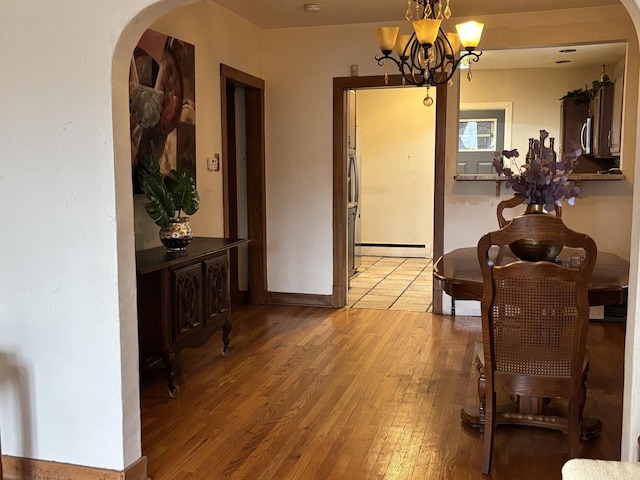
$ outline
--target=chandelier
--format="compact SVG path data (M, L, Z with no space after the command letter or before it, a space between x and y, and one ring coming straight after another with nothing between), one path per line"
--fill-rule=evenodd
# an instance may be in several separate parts
M441 27L442 20L451 18L450 0L446 0L446 4L443 9L443 0L407 0L406 19L413 25L413 34L399 34L399 27L383 27L376 29L375 34L382 55L375 57L379 65L385 67L385 83L388 83L388 62L395 63L402 77L403 85L427 86L427 95L423 102L427 106L433 105L433 100L429 95L429 87L450 83L452 77L457 68L467 68L467 78L471 80L471 62L477 62L482 52L474 52L480 40L484 24L472 21L456 25L456 32L445 32ZM398 58L392 56L394 49ZM461 47L464 47L464 52L460 53Z

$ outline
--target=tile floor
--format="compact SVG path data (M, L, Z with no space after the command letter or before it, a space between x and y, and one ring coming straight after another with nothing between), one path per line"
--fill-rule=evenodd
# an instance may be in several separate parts
M350 287L348 294L348 304L350 308L363 308L387 310L413 311L428 312L432 310L432 259L388 257L362 256L358 273L351 278Z

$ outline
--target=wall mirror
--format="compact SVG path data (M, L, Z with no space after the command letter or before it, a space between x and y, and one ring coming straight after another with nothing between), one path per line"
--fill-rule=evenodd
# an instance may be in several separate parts
M622 84L627 43L608 43L606 44L578 45L544 48L485 51L478 63L473 65L472 80L468 81L463 69L459 78L459 125L457 175L496 175L492 165L494 151L518 149L521 155L517 162L523 163L528 146L528 138L537 137L541 129L547 130L555 140L555 150L559 153L564 151L561 116L561 98L576 90L591 88L593 81L601 78L603 64L606 73L615 84L617 95L613 128L620 132L622 115Z

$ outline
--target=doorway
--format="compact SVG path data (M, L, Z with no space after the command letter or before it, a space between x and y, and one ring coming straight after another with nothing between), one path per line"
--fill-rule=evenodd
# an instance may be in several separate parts
M347 130L348 90L355 89L401 87L403 82L398 74L386 79L382 76L360 77L342 77L334 78L333 89L333 246L333 306L337 308L347 305L348 274L347 269L347 205L348 201L347 176L347 144L346 140ZM435 152L433 203L433 258L439 258L443 252L444 216L444 183L447 88L446 85L437 87L435 110L436 115L434 148ZM432 293L434 313L442 313L442 289L434 283Z
M431 263L433 236L433 206L435 109L423 106L424 88L386 88L349 90L349 163L358 167L349 169L349 182L358 186L354 189L349 187L349 284L347 305L353 308L377 308L398 310L431 311L432 289ZM357 207L355 227L359 234L356 242L351 234L352 226L351 208L354 203ZM355 251L355 261L351 261L351 251ZM351 264L359 265L352 271ZM417 131L415 125L422 125Z
M265 184L264 81L226 65L221 65L220 69L221 81L222 149L224 232L225 237L246 238L250 240L246 250L232 249L229 276L232 302L258 304L264 304L266 300L266 203Z

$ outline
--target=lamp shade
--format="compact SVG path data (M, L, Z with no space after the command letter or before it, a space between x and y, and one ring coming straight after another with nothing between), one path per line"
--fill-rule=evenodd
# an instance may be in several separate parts
M401 34L403 35L398 35L396 43L396 51L399 57L407 57L410 55L410 51L405 52L407 46L412 36L407 34Z
M446 32L446 36L450 44L450 45L445 42L445 54L449 57L455 57L458 53L460 49L461 44L460 43L459 34L452 32Z
M468 50L472 50L476 48L480 41L484 25L485 24L473 21L470 21L465 23L456 25L456 29L458 33L461 44Z
M426 45L427 44L432 45L435 41L441 23L441 19L435 19L425 18L420 20L412 22L413 24L414 30L419 43L422 45Z
M375 33L379 48L384 54L388 54L392 52L396 44L396 40L399 31L399 27L380 27L375 30Z

